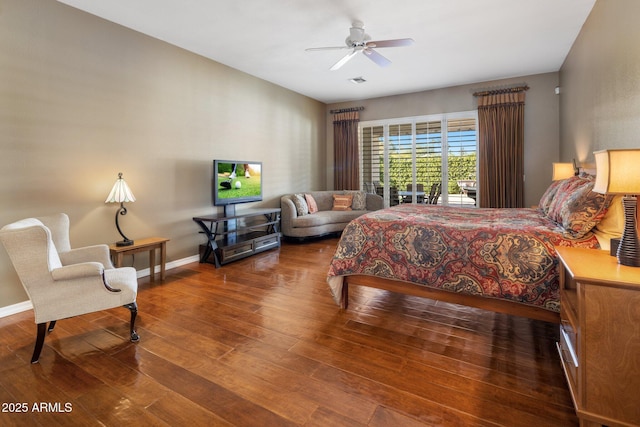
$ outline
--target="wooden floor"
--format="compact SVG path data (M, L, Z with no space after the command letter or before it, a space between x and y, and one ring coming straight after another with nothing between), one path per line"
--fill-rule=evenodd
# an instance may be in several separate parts
M128 342L128 310L121 308L60 321L47 339L39 364L29 364L36 332L31 311L0 319L0 425L142 425L199 426L203 425L280 426L575 426L577 421L555 348L557 325L365 288L353 287L348 311L343 312L334 304L325 281L328 263L338 240L332 239L302 244L292 244L216 269L212 265L195 263L167 271L167 280L153 285L141 278L138 298L140 343Z

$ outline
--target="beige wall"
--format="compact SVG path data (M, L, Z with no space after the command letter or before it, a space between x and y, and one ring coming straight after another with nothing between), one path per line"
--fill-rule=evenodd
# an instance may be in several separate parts
M73 246L116 241L119 237L113 223L116 207L103 202L119 172L123 172L138 200L128 206L129 214L121 219L123 230L132 238L159 235L169 237L169 261L194 255L202 239L190 217L216 212L210 201L211 159L247 157L263 162L266 185L264 206L277 206L279 195L309 189L332 188L333 145L329 109L363 104L362 121L475 109L474 90L516 83L528 83L525 113L525 203L535 204L550 181L551 161L592 161L592 150L611 147L638 147L640 131L640 28L634 20L640 13L638 0L598 0L560 72L327 106L206 59L50 0L3 0L0 11L0 225L22 218L64 211L71 215ZM0 249L0 309L27 299L4 251ZM136 257L136 268L146 268L146 255ZM560 83L560 98L552 91Z
M168 261L194 256L203 239L191 217L213 213L210 185L213 158L245 159L263 162L265 206L279 206L279 195L312 188L322 189L325 184L325 130L326 112L323 104L51 0L3 0L0 9L0 226L25 217L67 212L72 220L71 239L73 246L119 241L114 222L116 206L103 203L119 172L123 172L138 201L127 205L129 213L120 219L123 230L132 239L156 235L169 237ZM4 249L0 249L0 308L27 300ZM136 268L148 268L146 253L136 256Z
M571 161L574 157L578 161L593 164L593 151L608 148L640 148L640 26L637 21L640 16L640 0L598 0L575 42L560 71L561 97L560 105L561 117L561 161Z
M525 145L524 149L525 189L525 206L536 205L551 181L552 163L558 161L559 153L559 100L554 90L558 83L558 73L547 73L523 77L447 88L429 91L372 99L363 101L328 105L328 109L364 106L361 116L361 121L401 117L406 117L474 110L478 107L473 92L483 89L525 83L531 88L526 92L525 109ZM327 148L327 157L333 160L333 137L332 124L328 121L327 126L328 143ZM331 170L327 175L329 189L333 184L333 176Z

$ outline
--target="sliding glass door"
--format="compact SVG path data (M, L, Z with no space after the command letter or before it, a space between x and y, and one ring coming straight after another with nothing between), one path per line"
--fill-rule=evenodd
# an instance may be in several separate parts
M470 112L424 117L360 123L361 182L364 190L378 193L384 197L386 206L393 206L402 203L415 203L471 206L475 206L477 167L477 148L476 111Z

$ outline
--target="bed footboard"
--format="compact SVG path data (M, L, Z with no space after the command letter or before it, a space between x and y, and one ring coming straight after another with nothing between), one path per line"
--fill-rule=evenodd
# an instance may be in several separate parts
M393 292L432 299L457 304L518 316L555 323L560 323L559 313L536 307L510 301L473 295L463 294L421 286L412 283L364 275L350 275L344 277L341 293L340 307L344 309L348 309L348 298L349 284L376 288Z

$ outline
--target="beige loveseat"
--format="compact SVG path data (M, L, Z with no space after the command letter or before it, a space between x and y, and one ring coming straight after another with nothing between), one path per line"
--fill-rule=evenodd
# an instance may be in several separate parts
M298 210L292 199L293 194L281 196L281 231L284 237L302 240L311 237L316 237L341 232L351 220L370 211L381 209L383 205L383 198L377 194L364 193L365 199L365 209L351 210L332 210L334 201L333 194L343 195L350 192L340 191L310 191L302 194L310 194L317 204L318 212L298 215Z

